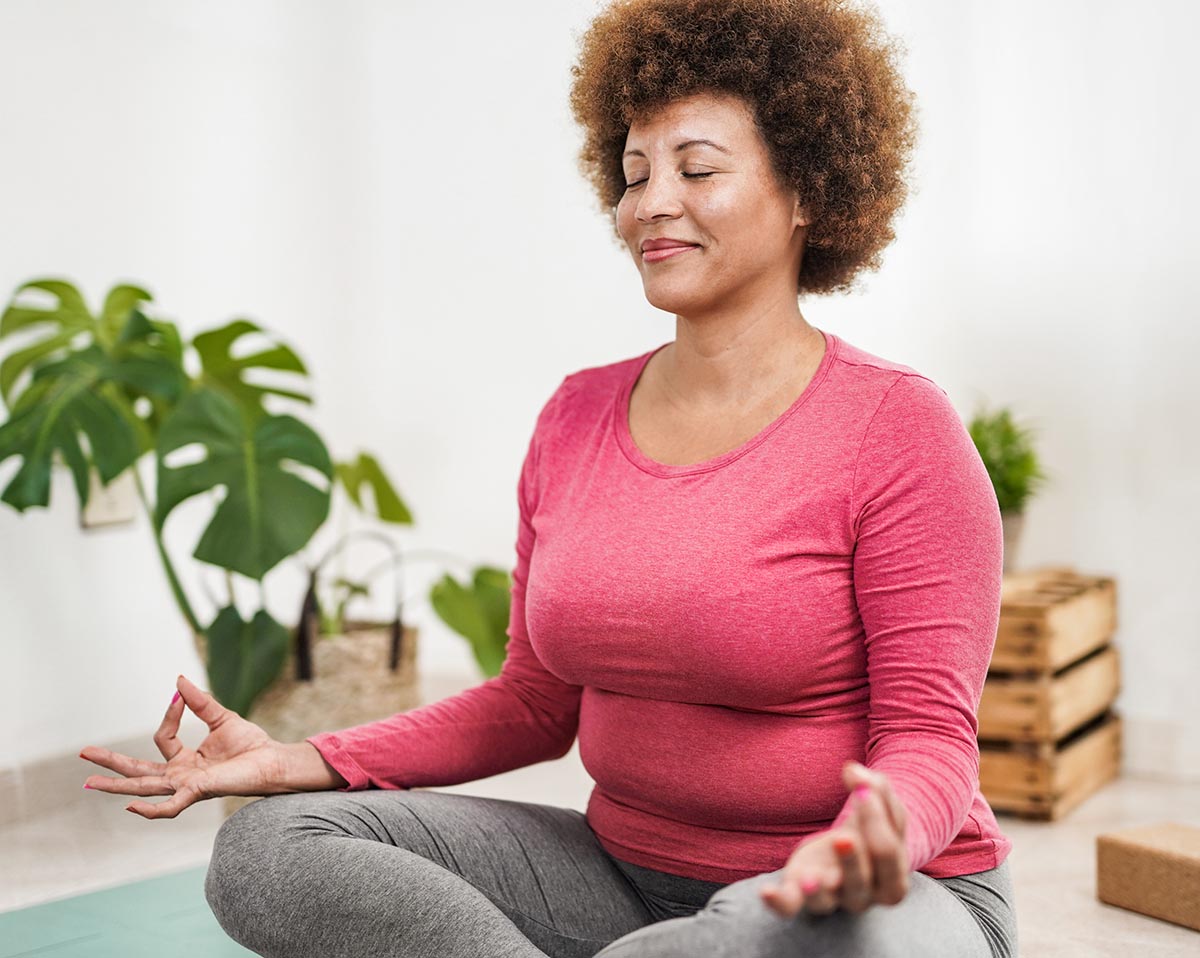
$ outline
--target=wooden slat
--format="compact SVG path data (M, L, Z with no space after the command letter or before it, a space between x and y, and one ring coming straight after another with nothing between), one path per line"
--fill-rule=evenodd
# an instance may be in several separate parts
M1007 750L998 750L981 744L979 751L979 785L992 810L1051 820L1059 819L1121 772L1122 725L1120 715L1110 712L1103 722L1051 756L1040 756Z
M978 736L982 739L1002 739L1027 742L1056 742L1094 717L1103 713L1115 699L1120 689L1119 660L1116 648L1111 645L1057 674L1015 677L990 675L986 679L978 711Z
M1055 672L1111 640L1117 626L1115 579L1111 577L1082 575L1066 567L1047 567L1026 572L1007 574L1003 580L1000 618L990 668L994 672Z

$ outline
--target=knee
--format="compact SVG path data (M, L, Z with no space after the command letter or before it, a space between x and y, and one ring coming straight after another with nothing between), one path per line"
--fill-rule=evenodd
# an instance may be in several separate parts
M204 884L205 897L219 924L235 940L257 951L264 945L261 929L278 921L279 902L273 897L273 891L287 887L287 882L282 880L283 826L289 816L279 800L289 796L274 796L246 804L224 821L216 834Z

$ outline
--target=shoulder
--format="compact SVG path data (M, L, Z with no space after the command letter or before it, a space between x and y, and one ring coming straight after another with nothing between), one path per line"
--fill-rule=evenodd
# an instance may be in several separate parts
M863 425L865 434L891 424L902 427L918 422L935 421L944 426L949 418L961 426L961 422L947 393L933 378L910 365L878 356L835 336L835 354L836 378L846 393L856 398L864 414Z
M613 401L632 380L637 370L653 350L649 350L638 355L613 362L580 368L566 374L544 405L538 420L538 429L544 431L559 428L563 423L592 418L611 409Z

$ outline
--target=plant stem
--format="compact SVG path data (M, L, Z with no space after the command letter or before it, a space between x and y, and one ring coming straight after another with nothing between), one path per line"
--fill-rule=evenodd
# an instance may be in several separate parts
M135 461L132 467L135 483L139 496L148 516L155 541L173 595L182 614L194 632L204 632L185 594L168 555L162 535L155 522L153 513Z

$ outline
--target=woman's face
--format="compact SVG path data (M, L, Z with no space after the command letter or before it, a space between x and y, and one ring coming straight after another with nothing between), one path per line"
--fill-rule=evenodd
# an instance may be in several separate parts
M741 307L754 308L762 302L789 296L794 305L808 222L796 192L782 186L774 176L767 151L749 107L739 97L704 93L677 100L651 115L638 118L628 132L623 160L626 188L617 208L618 230L642 276L645 294L651 305L685 317ZM690 245L677 251L653 252L642 248L652 240L677 240Z

